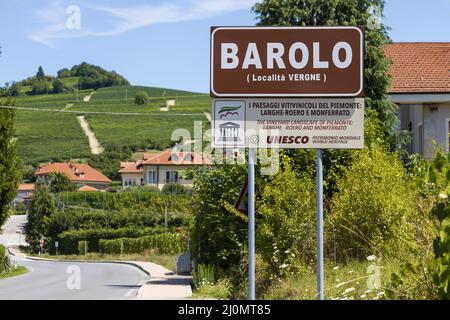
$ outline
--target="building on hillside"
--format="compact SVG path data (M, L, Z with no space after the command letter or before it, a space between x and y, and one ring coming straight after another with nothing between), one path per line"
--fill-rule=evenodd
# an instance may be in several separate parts
M192 186L193 181L186 178L183 174L185 170L197 167L209 167L213 165L212 161L208 158L204 157L201 153L195 152L174 152L171 150L166 150L158 154L144 154L144 159L136 162L125 162L121 163L121 168L119 172L122 178L122 186L125 188L132 186L145 185L155 186L161 189L168 183L176 183L187 186Z
M14 200L13 199L13 204L14 208L16 207L18 203L24 203L27 208L29 204L31 199L32 194L35 188L35 184L31 183L25 183L19 185L17 194Z
M393 63L391 67L392 84L390 90L390 100L399 105L400 129L409 131L411 138L411 142L407 147L408 152L422 155L426 159L432 159L437 144L444 151L449 152L450 136L450 43L394 43L387 46L385 50L386 55Z
M35 173L38 183L49 183L51 180L51 176L53 172L62 173L68 176L72 183L76 184L79 188L86 186L100 190L106 190L111 180L104 175L99 171L94 169L87 164L71 163L49 163L49 164L39 167Z

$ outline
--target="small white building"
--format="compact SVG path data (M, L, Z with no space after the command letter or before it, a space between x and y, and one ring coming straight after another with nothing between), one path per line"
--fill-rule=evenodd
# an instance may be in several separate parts
M406 150L410 153L420 154L426 159L432 159L436 146L449 153L450 135L450 43L395 43L387 46L385 51L387 57L391 59L393 64L391 68L392 83L390 91L390 99L399 106L399 113L401 125L400 129L409 131L412 139Z

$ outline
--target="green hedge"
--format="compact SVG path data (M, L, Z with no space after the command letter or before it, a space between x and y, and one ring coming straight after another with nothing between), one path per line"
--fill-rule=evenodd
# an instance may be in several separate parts
M164 194L160 192L136 191L131 192L118 192L114 193L96 192L68 192L57 194L57 200L67 206L82 206L105 210L120 210L129 209L139 210L143 212L163 213L167 202L170 212L191 213L191 196L183 194L173 195L175 194Z
M141 253L145 251L145 250L154 249L161 254L176 254L181 253L187 250L187 243L184 235L179 233L163 233L154 235L135 238L122 238L111 240L103 239L99 241L99 249L101 253L108 254L122 254Z
M165 232L168 230L162 227L154 228L143 228L127 227L129 228L111 229L99 229L77 230L72 230L61 233L58 237L59 243L59 251L63 254L78 254L78 245L79 241L86 241L90 252L99 252L99 239L106 239L129 238L135 238Z
M66 231L73 230L102 229L115 229L131 227L140 228L164 226L164 213L148 213L135 211L131 212L124 210L121 212L110 212L101 210L85 209L65 209L64 213L60 211L55 213L50 217L48 233L47 236L53 239L57 239L58 235ZM172 227L187 226L189 215L179 213L173 213L169 211L168 227Z

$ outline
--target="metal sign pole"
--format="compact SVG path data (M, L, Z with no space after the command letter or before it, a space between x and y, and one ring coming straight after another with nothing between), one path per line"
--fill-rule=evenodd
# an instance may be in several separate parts
M322 149L317 149L316 169L317 195L317 298L320 300L324 300L324 282L323 259L323 179L322 156Z
M255 169L256 149L249 148L248 153L248 291L249 289L248 296L249 300L255 300Z

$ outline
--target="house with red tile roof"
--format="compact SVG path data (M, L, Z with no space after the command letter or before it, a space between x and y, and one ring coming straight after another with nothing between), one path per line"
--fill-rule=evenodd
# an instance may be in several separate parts
M16 197L13 201L13 206L16 207L18 203L24 203L27 207L29 203L33 192L35 188L35 184L31 183L24 183L19 185Z
M96 170L87 164L73 163L55 163L53 162L38 168L35 173L36 179L38 183L50 183L52 173L62 173L68 176L72 183L73 183L80 187L87 186L100 190L105 190L111 181L111 180L101 173L100 171Z
M130 186L145 185L155 186L161 189L168 183L177 183L188 186L191 186L193 182L184 175L185 170L197 167L209 167L213 165L213 161L202 154L198 152L182 152L174 151L169 149L157 154L143 154L143 160L132 162L122 162L120 172L122 179L122 186L125 188Z
M426 160L432 158L435 147L435 143L445 151L449 152L450 135L450 43L395 43L387 45L385 49L385 54L392 62L390 74L392 78L391 88L389 92L391 100L399 106L399 114L401 125L400 129L409 131L412 138L410 144L407 148L409 153L415 153L423 155Z

